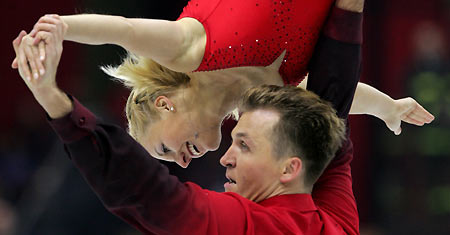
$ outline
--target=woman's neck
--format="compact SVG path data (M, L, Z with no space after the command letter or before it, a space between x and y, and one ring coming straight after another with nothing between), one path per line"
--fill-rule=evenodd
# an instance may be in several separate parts
M267 84L283 86L283 81L278 71L285 55L285 51L270 65L265 67L261 66L255 66L237 67L204 72L197 72L187 73L191 80L190 82L192 94L194 104L201 105L207 111L217 115L225 116L234 110L237 106L237 102L246 90L252 87Z
M237 107L237 103L239 99L246 90L251 87L250 83L244 79L225 73L206 72L208 73L192 73L188 75L191 77L190 89L192 100L196 105L200 105L206 112L223 117L229 114Z

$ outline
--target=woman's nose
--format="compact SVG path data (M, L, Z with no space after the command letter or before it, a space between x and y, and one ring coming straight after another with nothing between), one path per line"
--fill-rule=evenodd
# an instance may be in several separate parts
M175 161L175 162L183 168L187 168L189 164L192 160L192 159L189 155L184 153L185 152L181 152L180 154Z

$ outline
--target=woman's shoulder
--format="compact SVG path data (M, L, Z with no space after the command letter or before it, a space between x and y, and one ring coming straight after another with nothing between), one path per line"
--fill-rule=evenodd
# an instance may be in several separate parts
M178 20L187 17L194 18L201 22L204 22L212 13L217 7L222 0L192 0L188 2L188 3L183 9L183 11L178 18Z

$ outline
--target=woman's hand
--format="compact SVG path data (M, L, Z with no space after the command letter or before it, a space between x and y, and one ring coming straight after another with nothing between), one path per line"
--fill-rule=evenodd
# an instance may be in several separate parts
M48 39L48 33L53 34L56 40L62 40L64 36L67 31L67 25L61 20L60 16L52 14L54 15L46 15L40 18L38 22L34 26L33 30L29 34L33 39L33 44L39 47L36 49L25 50L25 56L22 56L21 61L18 61L17 56L14 60L12 64L12 68L17 69L20 63L24 73L26 77L31 79L31 74L34 79L38 79L45 74L45 69L44 62L46 55L45 45L47 44L46 39ZM28 64L30 65L29 67L24 65ZM20 45L20 40L18 42Z
M434 120L434 116L425 109L411 97L395 100L394 101L393 112L386 114L382 119L385 123L387 127L397 135L401 134L401 123L402 121L407 123L412 124L419 126L430 123Z

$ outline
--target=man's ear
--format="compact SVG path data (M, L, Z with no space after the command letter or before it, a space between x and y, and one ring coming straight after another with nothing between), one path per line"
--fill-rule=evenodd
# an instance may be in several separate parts
M170 99L168 97L164 96L159 96L155 99L154 104L154 106L157 110L161 112L164 111L174 111L174 106Z
M303 169L303 163L301 159L297 157L294 156L287 159L284 163L283 170L282 174L280 178L281 183L285 184L290 182L294 180L302 173Z

